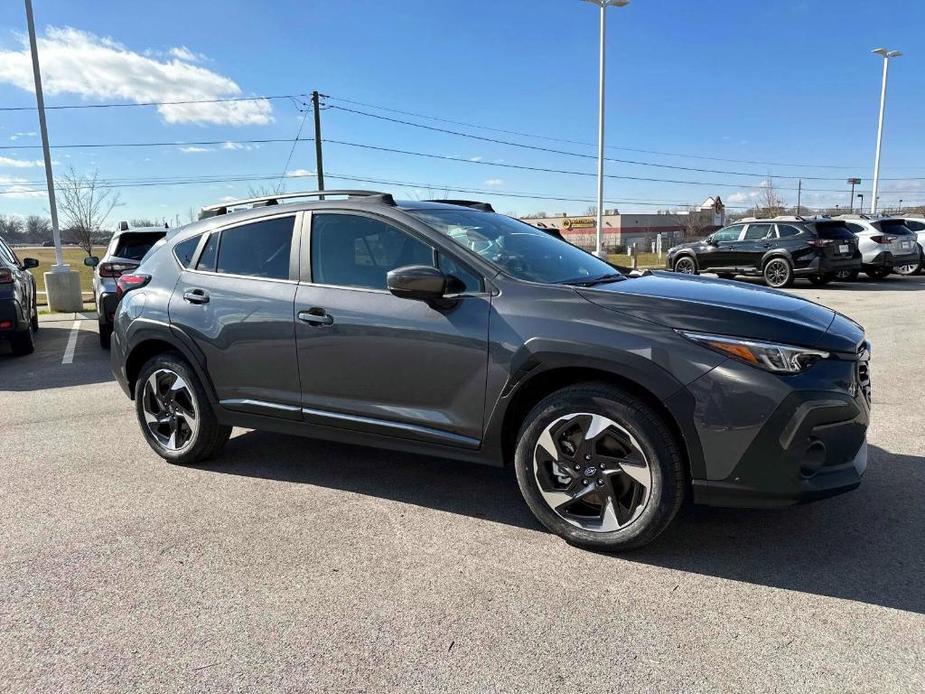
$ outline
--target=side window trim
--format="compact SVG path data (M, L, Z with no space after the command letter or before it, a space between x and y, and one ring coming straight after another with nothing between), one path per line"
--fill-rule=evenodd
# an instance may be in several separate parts
M200 234L202 238L189 268L183 269L188 272L240 279L260 280L273 282L296 283L300 280L297 270L299 263L299 248L301 237L300 228L303 212L288 210L275 215L231 223ZM205 270L197 268L202 253L209 237L218 234L218 247L216 251L216 261L220 256L222 234L226 231L256 223L284 217L293 217L292 243L290 249L289 278L283 279L218 272L217 267L213 270Z
M437 267L437 257L441 254L451 259L480 280L481 290L477 292L465 292L451 295L457 297L490 295L488 280L481 271L476 270L468 263L457 255L436 246L432 241L399 220L362 210L344 209L325 209L316 211L320 214L337 214L361 217L388 225L429 247L433 253L432 263ZM298 275L300 284L334 288L346 290L380 293L389 293L388 289L380 289L342 285L335 285L316 283L312 277L311 240L313 222L312 211L305 211L302 225L300 258Z

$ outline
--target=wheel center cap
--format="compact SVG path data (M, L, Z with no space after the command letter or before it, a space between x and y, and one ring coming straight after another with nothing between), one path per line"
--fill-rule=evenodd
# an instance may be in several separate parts
M596 474L597 470L597 467L593 466L587 466L584 471L584 475L587 477L592 477Z

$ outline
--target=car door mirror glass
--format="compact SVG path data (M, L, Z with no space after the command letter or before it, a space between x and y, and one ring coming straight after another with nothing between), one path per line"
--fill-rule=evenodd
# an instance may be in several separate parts
M397 268L387 273L387 286L390 292L397 297L428 302L439 302L444 299L447 289L447 276L440 270L431 266L415 265Z
M83 265L90 267L96 267L99 263L99 258L96 256L88 256L83 259Z
M23 259L23 268L26 269L34 268L39 266L39 262L36 258L27 257Z

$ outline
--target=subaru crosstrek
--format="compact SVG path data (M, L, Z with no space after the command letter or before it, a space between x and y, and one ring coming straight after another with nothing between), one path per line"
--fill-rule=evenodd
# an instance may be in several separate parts
M121 275L112 346L113 371L126 394L134 400L142 435L158 454L172 463L194 464L218 453L234 425L512 467L527 505L545 526L574 544L606 550L628 549L651 541L669 524L687 494L697 503L732 506L776 506L817 499L857 487L866 466L869 407L868 346L861 326L827 308L780 292L705 278L657 272L630 278L591 254L478 203L396 202L388 193L325 192L322 200L306 201L312 194L289 194L241 203L259 205L236 213L231 205L204 209L204 217L156 245L136 270Z

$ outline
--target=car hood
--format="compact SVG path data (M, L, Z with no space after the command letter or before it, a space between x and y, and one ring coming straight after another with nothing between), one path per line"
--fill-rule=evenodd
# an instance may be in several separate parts
M843 352L854 352L863 337L863 329L852 321L821 305L778 291L736 282L670 273L656 272L645 276L576 290L586 299L606 309L675 329L734 336L785 343Z

